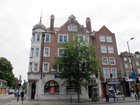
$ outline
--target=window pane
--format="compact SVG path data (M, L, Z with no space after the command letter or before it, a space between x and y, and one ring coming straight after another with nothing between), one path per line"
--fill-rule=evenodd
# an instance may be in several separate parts
M84 40L83 36L80 36L80 41L83 41Z
M114 53L114 51L113 46L108 46L108 53Z
M63 35L59 35L59 42L62 42L63 40Z
M103 65L107 65L108 63L108 58L102 58L103 64Z
M62 56L63 54L63 49L59 49L59 56Z
M46 42L49 42L50 40L50 35L46 35Z
M45 48L45 56L49 56L49 48Z
M107 42L112 42L112 37L111 36L107 36Z
M29 68L30 71L32 71L32 63L30 63Z
M36 48L36 56L39 56L39 48Z
M127 59L128 58L124 57L124 61L127 61Z
M107 78L109 77L109 69L108 68L104 68L104 77Z
M115 58L110 58L110 65L115 65Z
M35 64L34 71L38 71L38 64Z
M64 36L64 42L68 41L67 40L67 36Z
M40 41L40 34L38 34L37 37L37 41Z
M124 64L125 68L128 68L128 64Z
M89 37L87 36L85 36L85 40L89 43Z
M32 37L33 42L35 42L35 35L33 35L33 39Z
M116 69L111 69L112 77L114 77L115 79L116 75Z
M31 57L33 57L34 52L34 48L31 48Z
M105 42L105 36L100 36L100 42Z
M107 53L106 46L101 46L101 52L103 53Z
M44 64L44 71L48 71L48 64Z

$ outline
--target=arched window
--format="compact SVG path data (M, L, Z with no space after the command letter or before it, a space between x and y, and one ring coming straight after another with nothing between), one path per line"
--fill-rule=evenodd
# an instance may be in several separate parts
M49 81L45 84L44 89L44 94L59 94L59 86L57 82L50 80L52 81Z
M66 93L69 94L77 94L78 90L77 86L76 81L70 81L66 86Z

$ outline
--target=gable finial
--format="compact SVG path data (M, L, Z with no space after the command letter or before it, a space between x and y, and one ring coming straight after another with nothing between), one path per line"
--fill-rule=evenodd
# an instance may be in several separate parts
M41 24L42 18L42 12L44 11L41 11L40 22Z

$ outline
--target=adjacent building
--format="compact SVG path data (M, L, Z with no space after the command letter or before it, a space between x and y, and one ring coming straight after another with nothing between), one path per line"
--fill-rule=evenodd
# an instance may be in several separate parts
M120 56L119 54L120 63L121 75L123 82L123 88L125 96L131 96L131 89L134 88L136 92L136 79L140 80L139 79L140 75L140 53L138 52L133 53L135 54L126 52L121 52Z
M118 73L120 69L120 67L117 48L115 34L110 31L106 26L103 26L99 31L95 31L94 34L94 46L96 47L97 55L97 59L101 60L100 61L100 69L99 71L101 75L100 77L101 81L101 89L102 97L106 97L106 95L110 97L113 97L113 92L117 92L114 94L122 94L121 81L119 77L118 78Z

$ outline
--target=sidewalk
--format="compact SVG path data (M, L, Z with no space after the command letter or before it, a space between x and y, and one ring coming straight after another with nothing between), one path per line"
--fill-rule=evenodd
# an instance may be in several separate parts
M20 101L14 100L7 104L5 105L84 105L87 104L85 105L92 104L102 104L117 103L132 102L136 102L136 101L135 97L126 97L125 100L121 99L117 100L119 101L114 101L114 99L112 98L109 99L109 103L108 101L107 103L105 98L100 99L98 102L92 102L91 99L86 100L82 100L81 98L80 103L77 102L77 100L72 100L72 104L70 101L71 100L49 100L43 101L29 100L25 100L24 99L23 104L22 103L21 99L18 100ZM136 100L139 101L140 103L140 100Z

